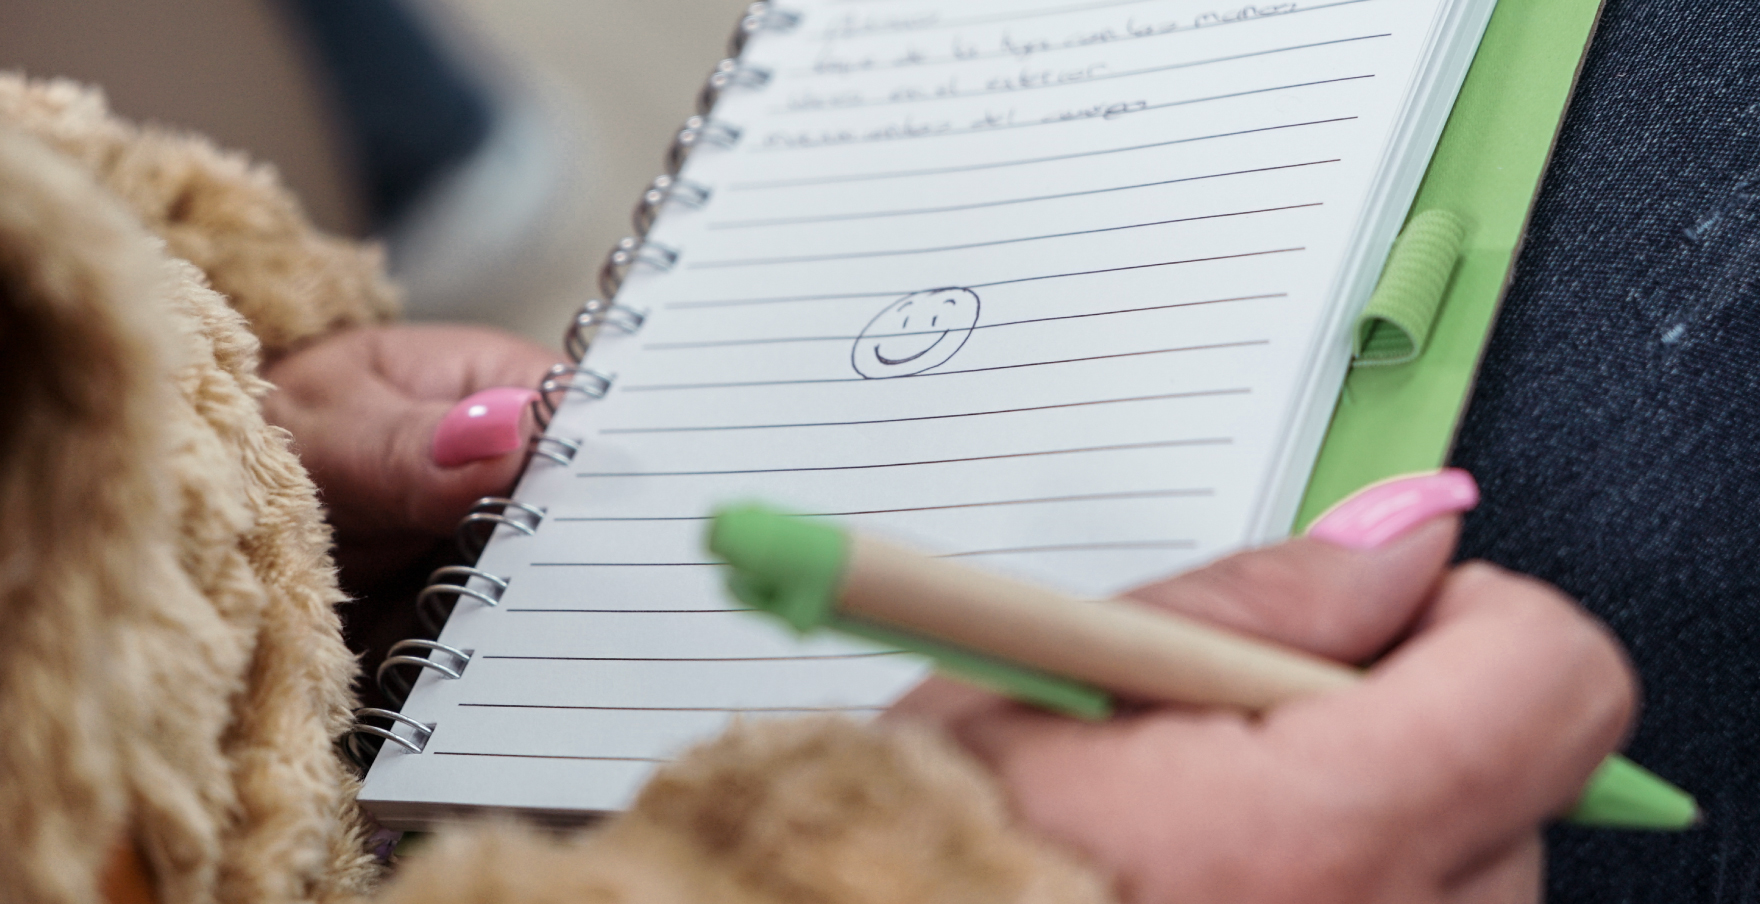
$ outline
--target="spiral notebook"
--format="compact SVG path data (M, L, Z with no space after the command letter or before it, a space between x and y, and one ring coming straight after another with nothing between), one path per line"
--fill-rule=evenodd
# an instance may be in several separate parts
M543 387L548 426L513 499L486 501L460 527L476 562L440 571L421 601L439 636L397 645L380 675L390 691L409 692L400 712L369 711L349 743L371 765L360 800L387 826L419 828L460 810L491 808L562 819L624 807L649 773L734 718L879 711L924 676L925 664L906 654L838 639L801 640L729 605L700 543L708 510L725 501L760 498L1082 594L1107 594L1288 533L1350 362L1350 333L1409 209L1495 0L1330 0L1244 4L1206 0L799 0L751 6L635 218L639 234L615 248L601 276L606 301L588 303L568 334L579 365L557 370Z

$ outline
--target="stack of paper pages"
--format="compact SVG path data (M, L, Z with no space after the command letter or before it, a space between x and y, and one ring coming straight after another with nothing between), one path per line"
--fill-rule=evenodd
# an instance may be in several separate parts
M549 430L582 446L568 466L534 458L516 497L546 512L531 536L502 528L476 566L507 581L496 605L462 597L439 639L471 654L456 680L425 670L402 712L430 728L416 752L388 743L371 768L362 801L389 826L418 827L460 808L497 807L548 815L621 808L652 769L741 715L879 711L924 675L916 658L834 639L803 641L729 604L700 539L712 506L757 498L1083 594L1109 594L1286 533L1349 362L1349 334L1404 219L1494 0L1350 0L1248 3L1191 0L796 0L798 22L754 33L711 116L729 147L701 141L680 177L709 192L704 205L670 204L648 237L651 259L678 252L669 269L636 265L615 301L648 316L638 332L603 331L584 364L616 378L605 398L570 400Z

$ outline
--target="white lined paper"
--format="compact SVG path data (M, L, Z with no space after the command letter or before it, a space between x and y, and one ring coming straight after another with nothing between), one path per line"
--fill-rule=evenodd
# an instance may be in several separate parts
M1399 221L1448 104L1423 101L1430 84L1456 85L1490 4L1380 0L1232 5L1174 0L1048 4L1025 9L997 0L888 3L884 12L823 0L803 3L797 32L753 39L745 61L776 73L765 89L726 91L714 115L745 129L737 147L700 149L685 175L716 190L704 210L669 209L650 237L683 252L671 272L633 271L618 302L650 312L639 334L600 337L586 363L618 377L606 399L564 405L551 430L584 443L570 468L535 462L518 495L549 510L535 537L497 537L478 566L512 580L499 608L461 603L441 639L476 652L461 680L421 679L405 714L438 725L423 754L381 754L362 798L382 816L417 825L426 804L496 804L542 810L609 810L625 804L638 778L738 712L875 711L921 677L916 661L829 637L803 641L726 606L699 538L714 504L757 497L1081 593L1110 594L1285 530L1344 366L1343 333Z

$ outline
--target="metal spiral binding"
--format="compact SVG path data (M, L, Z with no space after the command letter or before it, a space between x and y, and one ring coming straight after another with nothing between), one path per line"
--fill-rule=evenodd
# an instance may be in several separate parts
M540 426L547 430L561 403L560 396L567 396L568 392L576 392L591 399L603 399L619 376L574 364L554 364L539 385L539 397L532 399L532 412ZM535 452L561 464L567 464L581 449L581 443L544 436ZM562 448L560 453L542 447L543 440Z
M552 436L542 435L535 438L533 442L533 454L564 466L568 465L579 452L581 448L581 442Z
M643 264L667 271L678 262L680 250L646 239L663 209L670 203L700 209L710 201L711 187L679 177L694 148L706 144L728 147L740 141L742 129L709 116L725 90L762 87L772 79L771 71L742 63L739 59L752 36L762 31L787 31L800 25L800 14L757 1L748 6L728 40L728 58L717 63L697 96L697 114L686 120L665 153L665 172L650 184L631 214L635 234L617 243L600 269L598 284L604 298L588 300L570 322L563 343L572 360L582 360L593 337L605 326L630 334L642 329L648 313L614 301L630 269ZM494 608L508 588L508 580L471 566L457 565L437 569L416 599L417 616L426 630L437 635L452 606L466 598ZM374 678L387 698L401 702L416 683L403 670L430 670L449 680L461 677L473 654L432 640L410 639L393 644ZM355 711L355 722L342 741L346 755L364 771L377 751L369 739L390 742L413 754L422 752L435 727L388 710L367 707ZM456 539L462 555L474 562L494 530L502 525L531 537L545 517L545 509L507 498L489 497L479 500L457 526ZM554 366L541 383L531 409L539 425L546 430L568 392L601 399L610 390L615 376L578 365ZM532 440L531 455L566 466L582 448L578 440L542 435ZM397 734L395 730L365 723L366 719L388 720L413 730L412 738ZM429 657L436 652L452 659L448 662ZM486 589L470 586L479 581Z
M697 114L687 118L665 153L665 171L649 185L631 215L636 234L622 239L610 252L600 270L598 284L605 301L594 300L585 306L565 334L565 346L576 361L581 359L597 327L605 323L632 332L640 328L645 314L613 303L630 269L641 263L667 270L676 264L680 251L646 239L665 204L676 202L698 209L708 202L711 188L679 177L693 149L704 144L731 146L738 142L743 131L736 126L711 118L711 111L725 90L736 87L757 88L768 84L773 75L769 70L743 63L739 59L752 35L761 31L787 31L801 22L800 14L761 1L749 4L729 39L728 57L715 64L697 98Z
M422 753L436 725L423 723L393 711L378 708L366 707L353 711L354 723L343 736L343 747L350 760L360 769L366 769L377 749L365 746L362 740L363 735L381 739L381 744L388 742L394 743L411 753ZM367 724L361 721L368 718L383 719L412 728L414 738L406 738L389 729Z
M687 118L674 138L665 155L665 173L676 176L681 172L692 151L703 143L732 148L743 134L743 129L700 114Z
M675 202L694 209L699 209L706 205L712 193L709 187L668 174L662 174L654 179L632 212L632 223L638 235L646 235L659 215L661 208L669 202Z
M638 264L646 264L663 271L670 270L676 263L681 252L673 248L635 236L629 236L619 241L610 253L601 268L597 284L605 296L614 298L631 268Z
M750 4L731 35L728 44L728 54L731 58L740 56L751 36L761 31L772 31L785 32L797 26L801 18L798 13L774 8L771 3L759 1Z
M491 607L497 607L509 584L509 580L470 566L454 565L440 568L430 574L427 586L418 594L415 603L418 619L426 631L438 634L443 619L451 610L441 611L441 597L451 596L455 605L460 598L471 598ZM471 579L480 579L492 587L491 591L482 591L468 586ZM464 578L462 583L451 582L447 578Z
M455 535L460 551L466 558L474 561L481 553L487 538L478 526L488 524L490 534L496 527L504 525L527 536L534 536L546 513L543 508L504 497L484 497L475 503L468 514L457 525Z
M601 326L609 326L626 333L634 333L642 327L647 317L646 312L594 298L587 301L575 315L564 334L564 347L572 360L579 361L583 358L591 341Z
M697 112L706 117L716 104L722 91L730 87L740 87L757 88L766 85L772 77L772 72L766 68L742 65L736 57L729 57L718 62L698 94Z
M462 650L434 641L422 639L407 639L392 645L375 673L375 681L386 698L401 706L415 683L397 670L402 667L414 667L433 671L450 681L461 678L472 657L472 651ZM450 656L454 663L450 665L431 658L426 653L439 652ZM414 651L421 651L422 655L414 655Z

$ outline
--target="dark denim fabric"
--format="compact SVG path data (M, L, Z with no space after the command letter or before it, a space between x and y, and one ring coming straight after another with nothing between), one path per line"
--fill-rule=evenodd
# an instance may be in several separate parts
M1558 828L1551 833L1550 902L1760 902L1760 5L1726 0L1609 0L1560 141L1454 457L1483 485L1485 504L1468 519L1463 552L1546 578L1576 596L1613 627L1629 648L1645 683L1645 708L1628 751L1633 758L1697 794L1709 824L1685 835L1664 835Z

